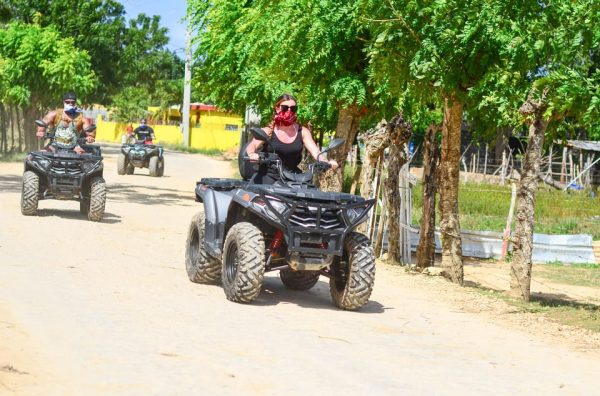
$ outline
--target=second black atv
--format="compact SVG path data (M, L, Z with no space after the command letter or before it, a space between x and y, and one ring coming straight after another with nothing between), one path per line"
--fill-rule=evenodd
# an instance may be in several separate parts
M149 141L137 140L132 143L124 143L118 156L117 161L117 170L119 175L133 174L135 168L148 168L150 176L159 177L164 175L165 160L163 155L164 151L162 146L147 143Z
M307 290L315 286L321 274L329 279L330 294L336 306L348 310L358 309L368 302L374 284L375 262L370 240L364 235L353 230L364 220L375 201L350 194L320 191L311 184L314 172L328 169L330 165L324 162L315 162L308 173L291 173L283 169L280 158L273 152L260 153L259 163L276 168L281 179L273 185L254 184L247 180L203 178L196 186L196 200L203 203L204 210L195 215L190 224L186 245L186 269L191 282L206 283L221 281L227 298L232 301L246 303L257 298L261 290L265 271L278 271L283 285L294 290ZM268 143L268 137L261 129L252 128L253 136ZM340 146L344 140L334 139L326 151Z
M80 211L92 221L101 221L104 215L106 198L106 186L103 176L103 158L99 146L85 144L85 139L80 139L70 145L57 146L54 152L42 150L28 153L25 158L21 202L21 210L23 215L36 215L39 200L48 199L75 200L80 202ZM86 152L82 154L78 154L72 150L78 143ZM37 125L45 128L49 126L41 120L36 120ZM53 141L54 137L52 133L46 133L44 137ZM86 128L86 132L92 132L96 125Z

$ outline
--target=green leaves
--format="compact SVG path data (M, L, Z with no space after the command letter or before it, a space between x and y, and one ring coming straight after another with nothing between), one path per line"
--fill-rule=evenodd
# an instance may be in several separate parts
M3 73L4 89L0 94L4 100L26 105L34 101L39 101L42 105L47 104L66 90L73 90L82 95L91 91L97 82L95 74L91 69L90 57L87 52L76 49L72 38L61 38L58 32L54 29L20 23L11 23L0 30L0 56L4 61Z

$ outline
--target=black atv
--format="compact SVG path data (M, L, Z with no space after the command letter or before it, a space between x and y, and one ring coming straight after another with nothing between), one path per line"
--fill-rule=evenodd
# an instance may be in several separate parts
M80 202L80 211L92 221L101 221L104 215L106 198L106 186L103 177L103 159L100 147L86 144L84 139L80 139L69 146L54 146L56 151L32 151L25 157L21 203L21 210L23 215L36 215L39 200L46 199L75 200ZM87 152L78 155L73 150L77 144ZM54 140L54 134L46 132L43 139ZM37 119L36 124L47 129L47 123ZM86 128L85 132L90 132L95 129L95 125Z
M119 153L117 161L117 170L119 175L130 175L134 173L135 167L142 168L149 168L149 172L150 176L159 177L164 175L164 164L163 147L158 145L146 144L144 140L134 140L134 143L124 143L121 148L121 153Z
M284 286L294 290L308 290L316 284L320 275L328 277L332 299L339 308L350 310L358 309L368 302L374 284L375 261L369 238L353 230L364 220L375 201L349 194L319 191L311 182L315 172L329 169L329 163L318 161L311 165L308 173L292 173L283 169L279 157L273 152L259 153L259 164L271 167L279 173L280 180L272 185L255 184L250 180L206 178L196 184L196 200L204 203L204 210L195 215L190 224L186 246L186 268L190 281L200 283L212 283L221 280L227 298L232 301L245 303L253 301L260 293L265 271L278 271ZM266 142L267 150L270 149L267 135L260 128L251 128L255 138ZM344 144L342 139L334 139L323 153ZM240 173L244 176L243 161L240 161Z

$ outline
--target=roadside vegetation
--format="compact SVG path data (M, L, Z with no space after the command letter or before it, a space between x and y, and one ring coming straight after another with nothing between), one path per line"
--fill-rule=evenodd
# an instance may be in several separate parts
M549 234L591 234L595 240L600 239L600 198L597 194L593 195L588 191L575 191L563 192L541 186L537 192L535 212L535 232ZM470 183L461 183L460 190L459 208L461 228L465 230L502 232L505 228L510 205L511 193L511 185L505 185ZM418 226L422 216L422 184L418 183L413 190L412 197L412 224ZM438 217L435 224L439 223Z

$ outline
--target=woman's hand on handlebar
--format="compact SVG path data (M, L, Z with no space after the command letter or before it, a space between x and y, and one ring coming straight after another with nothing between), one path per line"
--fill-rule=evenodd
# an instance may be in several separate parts
M86 136L86 139L85 137L86 142L90 144L95 142L95 138L92 136Z
M332 160L328 160L330 161L326 161L330 164L332 170L334 170L335 171L339 166L337 162L338 161Z
M258 162L259 160L259 154L257 153L248 153L247 155L249 158L251 162Z

